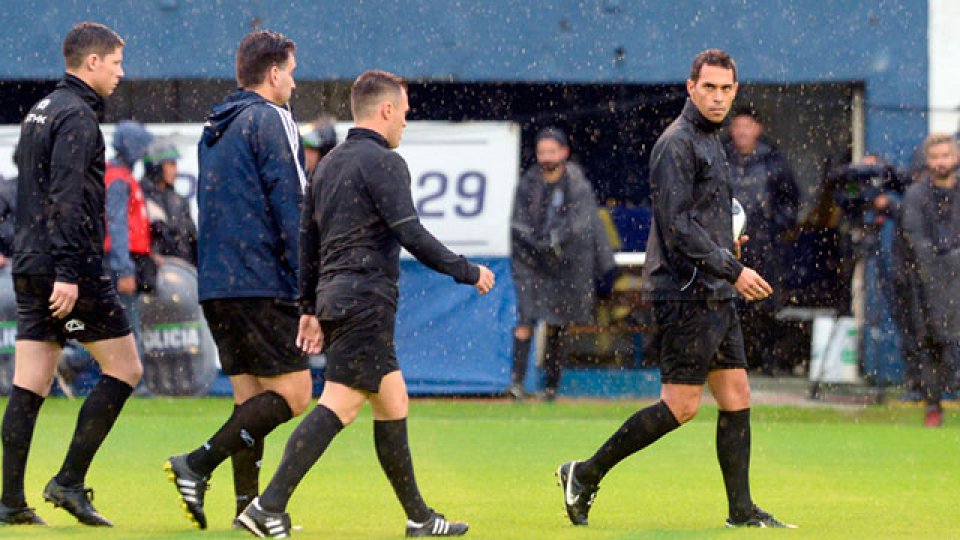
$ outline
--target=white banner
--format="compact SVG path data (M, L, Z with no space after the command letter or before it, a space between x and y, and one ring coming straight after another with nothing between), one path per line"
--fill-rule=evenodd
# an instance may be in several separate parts
M508 257L510 252L509 237L510 212L519 172L520 129L517 125L507 122L409 122L398 152L405 158L410 169L414 202L424 226L453 251L469 256ZM172 137L181 153L177 191L193 199L196 194L197 154L196 146L202 130L202 124L147 124L147 129L156 135ZM16 177L16 169L12 161L13 148L19 136L19 125L0 126L0 176ZM109 149L114 125L104 125L103 129L108 148L107 155L112 157L113 151ZM343 141L351 124L343 123L337 125L338 139ZM143 173L138 165L135 175L139 178Z

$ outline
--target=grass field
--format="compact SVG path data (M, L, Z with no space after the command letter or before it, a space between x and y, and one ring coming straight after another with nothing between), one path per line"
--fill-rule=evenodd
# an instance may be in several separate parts
M714 452L715 409L705 407L693 422L620 465L603 482L587 528L573 528L566 520L552 472L561 461L585 457L642 402L561 402L556 404L426 400L412 402L411 441L420 484L428 503L451 517L471 523L470 539L569 539L588 540L641 538L960 538L960 412L948 411L945 429L931 430L920 427L920 411L915 408L816 409L781 406L755 407L753 417L753 495L762 507L802 528L790 531L724 529L725 499ZM247 533L230 530L233 506L229 463L215 473L206 503L210 529L200 533L184 519L160 467L167 456L196 446L229 414L230 402L223 399L133 399L93 465L88 482L96 491L95 505L117 525L112 531L80 527L68 514L40 501L41 486L58 470L80 402L51 398L42 410L27 475L27 496L51 528L7 527L0 534L5 538L245 538ZM304 480L289 507L299 538L371 539L403 537L404 516L378 466L372 444L371 418L368 411L336 439L324 457ZM264 477L273 471L295 419L268 438Z

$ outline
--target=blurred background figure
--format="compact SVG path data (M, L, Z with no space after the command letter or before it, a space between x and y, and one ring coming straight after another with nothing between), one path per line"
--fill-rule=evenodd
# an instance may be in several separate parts
M791 258L783 235L796 225L799 202L799 193L793 172L784 157L769 143L762 139L763 126L756 112L749 108L736 108L732 114L729 129L730 139L726 145L726 153L731 167L734 194L746 212L749 241L742 249L742 263L754 269L769 281L775 293L764 301L741 304L741 318L747 359L750 367L761 369L764 374L774 375L791 368L790 352L782 349L784 325L775 315L786 303L784 278L791 270Z
M301 134L305 157L305 175L309 179L320 160L338 144L337 135L335 130L336 118L329 116L321 116L304 130Z
M9 178L5 178L0 174L0 268L5 268L13 254L15 230L14 221L17 193L17 177ZM16 164L18 147L14 147L13 158L14 164Z
M197 229L190 212L189 201L175 191L175 186L178 170L179 151L171 139L158 137L150 145L144 160L144 174L141 185L146 201L146 207L149 220L152 251L155 259L162 262L163 257L178 257L196 268L197 262Z
M523 174L516 189L511 225L512 245L511 253L512 273L517 292L518 321L514 331L513 364L509 393L516 399L522 399L533 328L539 321L546 324L546 344L544 353L545 385L544 396L547 401L554 399L560 381L565 327L571 324L585 324L592 320L595 297L595 280L614 266L613 253L599 218L597 206L591 186L580 167L568 161L570 151L565 133L557 128L546 128L536 135L536 163Z
M133 168L145 155L153 137L140 122L124 121L117 124L112 141L116 156L107 165L104 177L106 188L106 218L107 232L105 244L105 263L114 280L121 303L125 309L142 358L142 337L138 302L140 293L152 291L156 283L156 266L151 257L150 227L144 196L140 185L133 175Z
M912 184L905 193L901 208L901 221L915 288L911 291L917 298L914 327L921 351L922 365L921 378L924 395L927 405L924 422L927 427L939 427L943 421L941 401L943 392L953 386L960 328L960 189L957 184L958 152L957 141L951 134L932 134L926 140L923 147L929 177Z

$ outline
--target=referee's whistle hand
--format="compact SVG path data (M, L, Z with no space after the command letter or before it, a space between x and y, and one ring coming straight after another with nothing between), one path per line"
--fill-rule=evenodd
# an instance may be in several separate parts
M492 289L495 284L495 277L492 271L488 268L482 265L478 265L480 272L480 276L475 286L481 295L486 294Z
M49 307L52 313L55 318L64 318L72 312L78 297L78 288L77 284L61 282L54 282L52 293L49 299Z
M755 301L762 300L770 296L773 292L772 288L754 269L745 266L734 284L735 289L748 301Z
M302 315L299 322L298 333L296 340L297 347L308 354L320 354L322 347L324 338L320 324L316 316L310 315Z

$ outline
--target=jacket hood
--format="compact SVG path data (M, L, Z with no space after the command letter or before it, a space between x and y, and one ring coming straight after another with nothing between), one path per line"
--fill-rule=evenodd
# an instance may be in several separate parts
M152 134L148 132L144 126L138 122L132 121L123 121L117 124L113 137L112 144L117 153L117 157L119 161L131 168L138 161L143 158L147 151L148 146L154 138Z
M238 89L222 102L214 105L205 124L201 142L209 146L215 145L230 125L246 108L257 103L266 102L265 98L254 92Z

